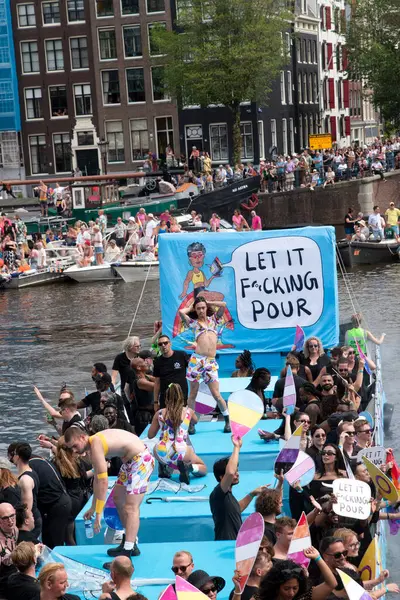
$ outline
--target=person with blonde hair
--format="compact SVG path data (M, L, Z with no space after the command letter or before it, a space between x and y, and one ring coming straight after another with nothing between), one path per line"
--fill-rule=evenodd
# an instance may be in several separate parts
M179 480L189 485L189 472L196 476L204 476L207 471L206 465L195 453L192 446L188 442L188 431L190 422L196 423L198 419L192 408L185 406L183 393L179 384L171 383L168 387L165 397L165 408L160 410L154 415L148 434L149 439L154 438L159 431L161 431L159 440L154 449L154 454L159 463L159 475L163 477L170 477L170 470L180 471Z
M78 595L65 593L68 586L68 576L63 563L49 563L44 565L39 574L38 579L40 586L40 600L79 600Z
M17 568L18 572L12 574L9 578L7 584L9 592L9 597L15 600L30 600L34 598L38 598L40 593L40 586L36 579L35 572L38 552L35 546L32 542L23 541L17 545L11 554L11 558L13 565Z
M314 336L312 336L305 341L302 355L300 355L300 362L305 366L309 367L314 385L319 383L318 379L321 372L325 372L324 367L330 366L330 361L328 357L325 353L320 339Z
M113 386L115 385L117 380L118 375L120 376L121 390L124 391L127 382L133 374L131 367L131 361L138 356L141 347L140 338L136 336L130 336L123 341L122 352L115 357L111 373Z

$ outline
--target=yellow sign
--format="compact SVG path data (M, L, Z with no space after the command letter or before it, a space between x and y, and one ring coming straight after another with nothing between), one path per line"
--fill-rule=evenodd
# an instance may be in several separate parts
M390 479L377 467L369 460L363 455L363 461L374 484L378 491L380 492L381 496L390 502L394 503L398 501L398 492Z
M332 137L330 133L326 134L321 134L309 135L309 148L312 150L328 149L332 147Z
M362 581L368 581L376 578L377 564L377 549L376 536L371 542L368 547L359 565L358 570L361 577Z

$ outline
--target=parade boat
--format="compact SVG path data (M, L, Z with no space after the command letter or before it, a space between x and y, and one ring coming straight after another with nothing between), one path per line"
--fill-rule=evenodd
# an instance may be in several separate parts
M367 241L363 242L342 240L337 243L337 247L340 258L346 268L351 268L357 265L362 265L383 263L387 263L399 260L400 243L393 239L378 241Z

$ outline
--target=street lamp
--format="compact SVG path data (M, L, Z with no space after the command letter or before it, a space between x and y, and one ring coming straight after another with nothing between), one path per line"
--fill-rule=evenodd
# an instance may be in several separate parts
M103 174L107 175L107 155L108 151L109 141L105 140L104 137L98 142L98 145L100 149L101 158L102 160Z

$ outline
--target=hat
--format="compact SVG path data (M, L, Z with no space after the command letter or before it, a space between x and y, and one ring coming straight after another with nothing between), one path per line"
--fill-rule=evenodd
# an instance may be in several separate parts
M148 213L147 217L148 216L149 217L154 218L154 217L153 213Z
M0 458L0 469L11 469L12 466L9 460L5 458Z
M110 239L109 243L113 243L116 244L116 240L114 239Z
M135 217L131 216L131 218L130 216L128 220L131 221L135 221Z
M217 592L220 592L225 586L225 581L222 577L216 576L209 576L205 571L201 570L194 570L188 578L188 582L190 583L198 589L201 590L202 587L209 582L213 583L217 589Z
M363 220L361 220L360 219L359 224L364 227L366 226L366 222Z
M85 240L84 243L86 246L90 246L91 245L91 241L89 240Z

